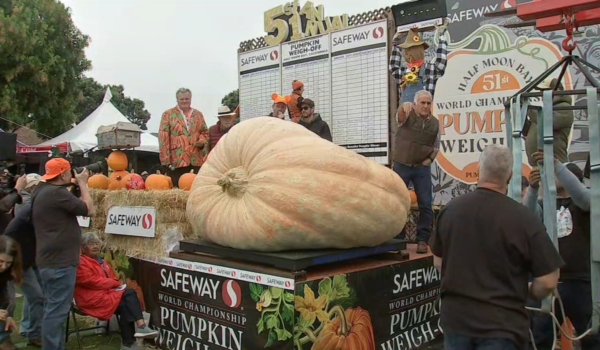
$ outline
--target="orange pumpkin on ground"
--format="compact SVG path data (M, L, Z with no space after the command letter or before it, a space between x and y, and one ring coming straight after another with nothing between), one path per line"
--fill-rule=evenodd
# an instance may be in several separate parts
M116 190L125 189L126 183L126 177L130 173L126 171L114 171L110 174L109 179L109 190Z
M153 174L149 176L146 180L145 185L146 185L146 189L151 190L167 190L171 188L171 183L170 178L164 175L162 175L158 171L157 174Z
M98 174L91 176L88 180L88 186L89 188L98 189L108 189L109 187L109 178L102 174Z
M107 163L112 170L117 171L121 171L126 169L128 164L128 160L126 155L124 152L120 151L114 151L108 156Z
M358 306L356 309L348 308L342 313L340 308L340 312L336 312L337 317L325 325L311 349L314 350L336 350L340 349L349 350L375 350L375 344L372 324L369 313Z
M180 177L178 185L179 188L185 190L191 190L192 185L196 177L195 173L194 175L194 170L189 171L191 172L185 174Z
M370 247L385 243L402 232L410 207L410 198L404 181L390 169L360 155L321 138L301 125L269 117L257 117L239 123L220 139L194 180L186 208L186 214L195 234L204 240L224 246L245 250L276 251L303 249Z
M411 205L412 203L413 205L417 203L418 201L416 193L414 190L410 190L409 193L411 201Z

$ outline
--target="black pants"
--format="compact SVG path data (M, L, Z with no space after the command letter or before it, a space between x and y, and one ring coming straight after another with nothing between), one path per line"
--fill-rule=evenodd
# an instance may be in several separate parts
M127 289L123 294L118 307L115 311L115 314L118 315L120 331L121 331L122 342L124 346L129 347L135 342L135 321L143 319L143 316L139 300L135 291L131 289Z
M173 182L173 187L178 187L179 179L180 177L186 173L188 173L192 170L194 170L194 173L197 174L200 167L188 166L187 167L175 168L175 170L170 170L169 168L168 174L171 178Z

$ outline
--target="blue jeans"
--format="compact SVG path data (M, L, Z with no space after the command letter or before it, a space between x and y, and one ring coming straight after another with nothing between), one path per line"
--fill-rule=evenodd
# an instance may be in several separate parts
M63 326L68 317L72 302L76 276L76 266L72 266L61 268L40 268L39 272L42 282L42 287L44 298L44 310L42 322L42 348L45 350L57 350L64 349L64 341Z
M560 281L557 288L562 301L565 313L572 323L578 335L582 334L588 329L592 314L591 283L587 281L571 280ZM530 311L530 318L531 327L537 347L541 349L552 346L554 339L552 328L553 322L550 316L539 312ZM600 332L599 334L587 336L580 341L582 350L595 349L600 349ZM562 323L563 319L558 302L556 303L556 316ZM529 301L528 305L534 307L540 308L540 303Z
M464 336L452 333L444 332L444 350L518 350L519 348L514 342L508 339L496 338L479 338Z
M23 296L23 309L19 332L24 337L30 339L37 339L41 338L42 321L44 304L44 298L40 282L41 280L37 267L31 267L24 272L22 285L20 285Z
M433 200L431 170L430 166L422 166L412 167L404 165L394 161L393 165L393 169L403 180L407 187L412 182L417 198L419 209L419 218L417 224L417 242L428 242L431 234L431 227L433 219L432 200ZM400 238L404 238L402 234Z

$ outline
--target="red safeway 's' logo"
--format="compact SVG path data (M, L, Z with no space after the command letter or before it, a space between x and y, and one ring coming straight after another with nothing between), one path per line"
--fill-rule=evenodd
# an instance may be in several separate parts
M279 55L278 51L272 51L270 55L271 60L275 61L276 60L277 60Z
M375 39L379 39L379 38L383 37L384 33L384 31L383 27L378 27L373 30L373 36Z
M234 308L238 308L241 303L241 289L239 285L236 281L232 280L226 280L223 285L222 291L222 295L223 301L228 307Z
M257 282L261 282L262 279L260 275L258 276L256 276L256 280Z
M208 272L211 273L213 269L211 268L213 267L208 267Z
M501 5L501 9L506 9L514 7L517 5L515 0L503 0Z
M236 277L236 271L231 271L231 275L232 277Z
M153 218L151 214L144 214L142 217L142 226L144 229L148 229L152 228L152 222Z
M291 285L290 281L285 281L285 287L287 288L291 287Z

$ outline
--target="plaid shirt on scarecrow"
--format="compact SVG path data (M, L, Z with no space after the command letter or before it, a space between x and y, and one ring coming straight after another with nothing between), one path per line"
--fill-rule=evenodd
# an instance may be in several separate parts
M432 61L425 65L424 79L423 84L425 89L433 96L438 79L444 75L447 63L448 45L444 35L440 35L439 39L439 43L435 52L435 56ZM401 78L407 73L407 67L406 63L403 59L402 49L398 47L398 43L394 41L389 66L389 70L394 78L398 83L399 95L403 94L400 86Z

